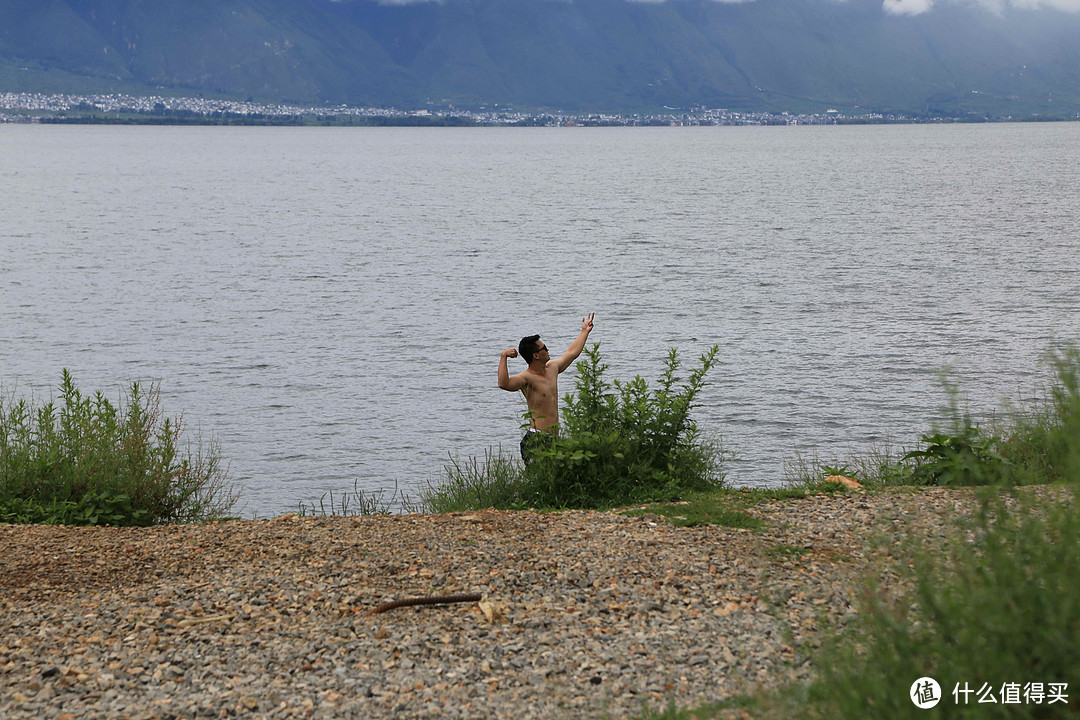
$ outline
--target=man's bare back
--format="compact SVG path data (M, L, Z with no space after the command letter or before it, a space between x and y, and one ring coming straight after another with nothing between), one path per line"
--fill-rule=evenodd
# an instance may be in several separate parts
M557 430L558 416L558 375L568 368L580 354L593 327L593 313L589 313L582 321L582 331L562 356L552 358L546 344L536 336L524 338L519 346L522 356L530 364L525 370L511 377L507 368L507 358L519 356L519 349L511 348L503 351L499 365L499 388L510 391L521 391L525 397L529 411L531 429L553 433Z

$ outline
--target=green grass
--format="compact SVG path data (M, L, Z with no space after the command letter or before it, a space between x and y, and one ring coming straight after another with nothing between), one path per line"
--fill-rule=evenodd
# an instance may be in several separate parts
M925 717L907 696L912 683L923 675L935 678L944 690L944 713L958 717L1047 718L1075 716L1080 708L1074 693L1080 685L1080 588L1075 581L1080 567L1080 512L1074 484L1042 498L992 491L983 494L978 512L969 520L957 522L944 545L913 536L907 540L908 553L892 565L900 581L885 585L868 580L861 606L862 624L856 632L827 649L817 663L822 678L809 690L813 717L846 718L865 717L868 707L879 718ZM1068 683L1074 696L1071 703L1055 707L1031 705L958 705L950 692L965 682L978 688L987 682L1000 689L1003 683Z
M744 503L737 498L738 493L724 491L705 495L697 496L690 500L673 503L664 503L652 504L623 513L630 516L642 516L650 514L660 516L673 525L683 527L710 525L757 530L764 526L762 520L743 511Z
M439 513L492 508L509 509L524 509L534 506L523 476L523 464L515 458L504 455L501 451L493 452L489 451L482 460L473 457L465 459L451 457L444 468L445 476L444 482L438 486L425 489L420 502L425 511Z
M752 696L737 696L721 701L705 704L696 708L679 708L674 700L670 701L662 711L656 711L647 707L643 715L641 716L642 720L696 720L721 716L724 711L741 710L750 713L750 717L756 717L756 712L761 706L759 700Z
M318 501L298 502L297 515L303 517L326 517L333 516L344 517L394 514L400 512L411 512L414 508L411 499L397 488L389 496L383 491L365 491L359 488L359 480L356 480L351 492L347 491L336 493L330 491L322 495Z

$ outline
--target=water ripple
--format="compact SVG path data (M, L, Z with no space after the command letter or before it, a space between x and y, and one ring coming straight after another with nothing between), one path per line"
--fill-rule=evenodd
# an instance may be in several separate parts
M982 413L1039 383L1039 358L1052 342L1078 336L1080 240L1073 231L1080 144L1076 124L1014 125L640 132L627 129L521 131L492 144L488 130L309 129L0 127L0 151L16 172L0 176L6 219L0 234L0 380L4 388L50 396L66 366L82 387L117 391L131 379L160 379L165 408L220 439L250 513L286 512L331 490L391 488L435 480L449 455L480 455L490 446L515 451L523 401L494 387L498 352L535 331L558 348L575 337L582 313L596 310L598 340L615 377L658 376L668 347L677 345L688 363L714 342L722 351L698 411L700 424L739 453L730 470L734 482L769 485L782 479L784 456L817 451L825 461L885 438L908 443L941 412L938 370L949 365Z

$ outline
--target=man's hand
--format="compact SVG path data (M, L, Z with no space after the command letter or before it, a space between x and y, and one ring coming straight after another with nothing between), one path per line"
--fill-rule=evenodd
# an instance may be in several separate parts
M508 348L501 353L504 358L510 357L508 358L515 358L518 356L518 352L516 348Z
M594 313L590 312L587 316L582 319L582 329L578 337L572 342L570 346L564 354L554 359L559 373L565 371L577 358L581 353L584 348L588 336L594 327L593 323Z

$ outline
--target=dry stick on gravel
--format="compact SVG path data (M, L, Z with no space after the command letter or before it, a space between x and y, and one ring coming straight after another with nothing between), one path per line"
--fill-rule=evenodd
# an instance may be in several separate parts
M367 616L384 613L390 610L402 607L470 602L479 602L482 598L482 594L474 593L472 594L460 594L420 597L406 598L381 604L365 614Z

